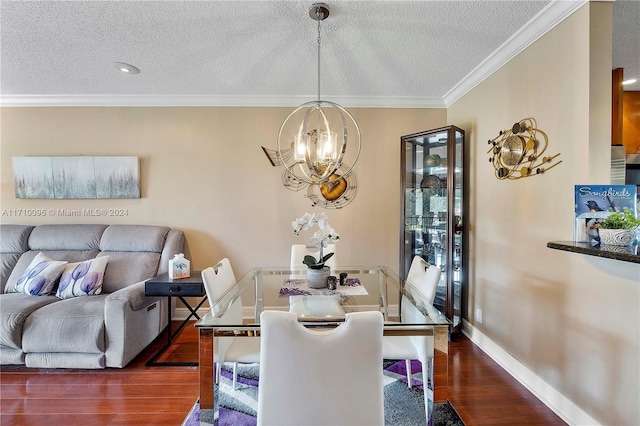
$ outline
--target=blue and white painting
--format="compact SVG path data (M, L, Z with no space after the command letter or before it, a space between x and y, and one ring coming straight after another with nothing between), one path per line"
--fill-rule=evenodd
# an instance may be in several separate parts
M109 157L76 156L72 157L12 157L13 164L16 198L82 199L140 198L139 177L139 164L138 157Z
M140 198L138 157L94 157L95 165L95 186L97 198L109 199L122 198Z
M54 198L53 175L51 157L13 157L13 166L16 198Z

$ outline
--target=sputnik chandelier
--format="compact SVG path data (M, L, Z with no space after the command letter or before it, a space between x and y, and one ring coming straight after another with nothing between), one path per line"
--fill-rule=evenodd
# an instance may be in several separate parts
M317 59L318 95L317 100L307 102L299 106L286 117L279 130L276 150L261 147L273 166L283 166L282 183L288 190L297 191L307 188L306 197L312 201L312 205L330 209L342 208L354 199L357 188L357 182L353 169L359 157L361 149L361 135L360 130L354 118L346 109L335 103L320 99L320 72L321 22L329 16L329 7L323 3L314 3L309 10L309 16L317 22Z

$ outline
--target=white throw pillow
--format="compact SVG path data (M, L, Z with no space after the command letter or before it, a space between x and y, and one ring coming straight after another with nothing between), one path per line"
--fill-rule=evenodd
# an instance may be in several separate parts
M82 262L74 263L69 263L65 268L60 281L56 295L59 299L66 299L81 296L96 295L101 293L104 274L108 260L108 256L102 256Z
M19 277L14 291L37 296L50 294L56 281L60 276L68 262L64 261L56 261L49 258L40 251L34 258L23 274Z

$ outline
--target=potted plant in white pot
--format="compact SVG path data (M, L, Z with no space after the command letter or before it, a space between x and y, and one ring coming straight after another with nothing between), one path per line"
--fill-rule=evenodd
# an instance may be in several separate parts
M625 211L613 213L605 218L601 223L597 225L601 244L610 245L615 245L624 246L633 244L636 238L636 230L640 225L640 220L633 215L630 210L625 209Z
M319 249L319 255L317 259L313 256L307 254L302 261L308 267L307 276L307 284L312 288L323 288L327 286L327 279L330 274L330 268L324 263L334 255L334 253L329 253L324 255L323 251L330 242L337 242L340 238L336 231L329 224L327 215L323 213L314 214L306 213L292 222L292 226L296 235L299 235L301 231L307 230L317 224L319 228L310 239L311 243Z

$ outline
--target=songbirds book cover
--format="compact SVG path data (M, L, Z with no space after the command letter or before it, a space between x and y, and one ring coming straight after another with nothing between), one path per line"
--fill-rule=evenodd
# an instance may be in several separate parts
M577 242L583 242L600 243L596 225L609 215L616 212L629 211L637 217L636 205L637 189L636 185L575 185L575 209L574 240Z

